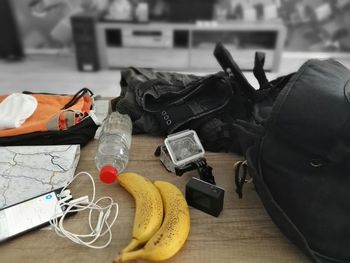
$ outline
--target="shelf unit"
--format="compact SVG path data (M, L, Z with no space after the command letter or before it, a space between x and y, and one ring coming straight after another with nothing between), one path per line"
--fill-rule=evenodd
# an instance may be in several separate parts
M266 54L265 69L277 72L287 31L280 20L265 22L242 22L238 21L222 24L217 23L187 24L163 23L136 24L132 23L102 22L96 23L100 64L102 68L121 68L131 66L170 70L214 70L220 68L213 55L214 46L217 41L223 42L241 68L245 70L252 70L255 51L264 51Z

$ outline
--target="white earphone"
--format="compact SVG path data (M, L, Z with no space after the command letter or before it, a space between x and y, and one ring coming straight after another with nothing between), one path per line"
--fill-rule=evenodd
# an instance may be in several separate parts
M112 198L108 197L103 197L95 201L95 183L90 173L84 171L75 175L72 179L61 191L58 195L61 199L57 202L56 209L56 214L58 213L59 209L65 207L63 215L59 217L54 216L50 221L50 224L54 227L55 231L59 236L67 238L74 242L91 248L100 249L107 247L110 243L112 239L112 234L111 227L115 222L118 216L119 208L118 204L114 202ZM75 234L65 229L64 222L65 217L70 213L82 211L88 209L89 211L88 224L91 232L87 234ZM87 175L91 180L93 188L92 200L90 202L88 196L83 196L73 200L69 189L65 189L81 174ZM108 233L109 236L107 241L102 245L92 245L100 238ZM93 211L98 211L99 213L95 226L92 225ZM115 213L113 218L109 220L112 208L115 208ZM100 205L101 201L107 202L107 205Z
M63 190L56 196L61 197L65 197L71 194L71 191L68 189L64 189L66 190Z

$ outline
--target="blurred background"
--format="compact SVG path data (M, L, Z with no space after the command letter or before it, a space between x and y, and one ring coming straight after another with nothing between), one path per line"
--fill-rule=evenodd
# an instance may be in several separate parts
M72 46L72 36L69 17L79 12L95 10L102 13L101 18L110 20L123 21L133 21L137 19L135 12L138 4L146 2L148 17L144 20L168 22L194 22L198 20L217 20L221 22L248 21L265 21L280 18L282 23L287 27L288 32L285 45L285 50L296 51L350 51L350 36L349 32L350 20L350 0L344 0L216 0L193 0L189 1L179 0L152 0L146 1L126 0L12 0L15 18L18 22L19 29L24 46L27 49L55 48L68 47Z
M108 85L105 79L111 80L121 68L130 66L154 68L160 70L192 72L212 72L220 69L212 54L215 43L219 40L226 45L241 68L248 71L253 67L254 52L260 50L266 53L265 68L273 74L285 74L297 69L308 58L336 58L347 64L350 59L350 0L167 0L0 0L0 42L1 74L19 71L28 76L35 76L37 70L44 72L63 72L70 74L88 73L84 75L71 75L75 85L79 84L78 78L82 78L81 85L97 85L91 81L93 72L103 77L100 82ZM14 89L16 81L4 76L3 91ZM112 80L117 84L118 79Z

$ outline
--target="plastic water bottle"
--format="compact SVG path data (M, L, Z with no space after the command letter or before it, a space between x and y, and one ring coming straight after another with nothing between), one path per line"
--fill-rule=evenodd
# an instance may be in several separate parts
M100 172L100 180L105 183L109 184L115 181L117 177L117 175L123 171L128 163L129 151L131 143L132 127L132 123L130 117L127 115L120 114L119 112L112 112L106 119L102 125L102 129L100 135L98 149L95 157L95 161L96 165Z

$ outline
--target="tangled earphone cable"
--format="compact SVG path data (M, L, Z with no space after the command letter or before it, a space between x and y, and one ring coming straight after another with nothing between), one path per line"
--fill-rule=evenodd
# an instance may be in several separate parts
M90 173L83 171L75 175L69 183L63 188L58 196L63 198L57 203L55 211L57 215L60 207L64 211L62 217L55 217L51 218L50 223L54 228L55 232L61 237L65 237L78 244L86 246L90 248L99 249L107 247L110 243L112 239L112 233L111 228L118 216L119 208L118 204L114 202L112 198L108 197L102 197L95 202L95 183ZM83 211L89 209L88 223L91 232L87 234L76 234L65 229L64 224L64 220L69 213L73 213ZM83 174L87 175L91 180L93 188L92 200L90 202L87 195L73 200L70 192L67 188L78 176ZM105 244L101 245L93 245L98 239L109 233L109 237ZM92 223L92 216L94 211L98 211L99 213L97 222L94 227ZM115 207L115 215L109 224L108 221L111 214L112 207ZM107 205L103 206L99 204L106 200L110 201Z

